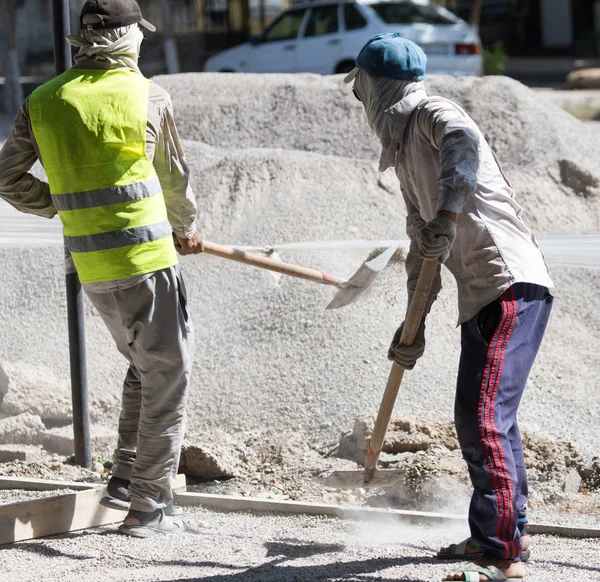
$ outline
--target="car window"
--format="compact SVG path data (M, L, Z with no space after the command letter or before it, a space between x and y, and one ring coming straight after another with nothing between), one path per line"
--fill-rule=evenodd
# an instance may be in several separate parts
M345 26L346 30L356 30L364 27L368 24L366 20L354 4L344 4L344 14Z
M419 5L407 3L386 3L376 3L370 5L384 22L391 24L413 24L417 23L436 24L455 24L457 21L444 14L440 13L436 7L429 5Z
M304 36L309 37L318 36L328 34L333 34L338 32L338 5L332 6L325 6L312 9L312 12L305 31Z
M295 39L297 36L301 26L306 9L302 10L298 10L285 13L268 28L262 38L263 42L271 42Z

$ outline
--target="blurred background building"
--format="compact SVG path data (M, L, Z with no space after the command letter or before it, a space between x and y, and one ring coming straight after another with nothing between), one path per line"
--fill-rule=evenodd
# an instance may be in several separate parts
M512 56L556 56L595 57L599 56L600 4L599 0L483 0L481 13L480 34L484 45L489 45L500 39L504 41L508 54ZM436 2L445 6L463 18L468 20L473 0L441 0Z
M520 79L543 83L569 72L575 59L595 59L600 57L600 0L435 0L469 21L475 12L483 45L490 47L502 41L502 50L508 57L507 73ZM295 0L138 0L146 17L157 26L159 33L147 36L142 52L141 66L144 73L150 75L168 71L200 71L207 56L240 43L257 34ZM0 0L0 82L0 91L11 62L8 56L15 48L25 93L42 80L50 78L53 72L52 53L51 0ZM72 30L78 30L78 13L84 0L71 0Z

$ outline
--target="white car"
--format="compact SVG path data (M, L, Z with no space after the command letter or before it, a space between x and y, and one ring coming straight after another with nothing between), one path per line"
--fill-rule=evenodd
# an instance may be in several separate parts
M334 2L316 2L294 5L282 14L257 38L216 55L207 60L204 71L211 72L287 73L294 72L309 72L321 74L336 74L348 72L354 67L354 60L369 38L381 32L397 32L419 44L428 56L427 73L456 75L479 75L482 71L481 47L479 37L471 26L448 10L427 0L338 0Z

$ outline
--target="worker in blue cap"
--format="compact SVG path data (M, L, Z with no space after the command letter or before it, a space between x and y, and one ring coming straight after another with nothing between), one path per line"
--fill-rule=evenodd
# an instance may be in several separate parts
M526 530L527 481L522 442L517 423L517 411L529 373L540 346L552 307L551 282L545 262L533 235L524 222L511 185L502 170L498 160L474 121L456 104L439 96L428 96L424 86L427 58L417 45L397 34L380 34L370 39L358 56L355 69L344 79L364 106L368 121L381 143L380 171L393 166L399 179L407 210L407 231L412 243L406 260L408 299L410 304L423 259L438 260L440 266L430 294L427 314L441 289L441 263L446 265L457 281L461 348L455 404L455 424L462 452L474 487L469 513L471 538L439 550L438 559L467 560L474 562L444 579L465 581L522 580L530 542ZM403 325L397 330L387 356L405 369L412 369L425 348L425 325L423 321L414 344L407 347L399 343Z

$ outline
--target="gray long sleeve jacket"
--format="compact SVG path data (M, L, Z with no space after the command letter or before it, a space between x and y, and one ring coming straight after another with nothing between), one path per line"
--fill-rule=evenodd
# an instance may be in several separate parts
M189 171L174 121L171 99L166 91L152 82L149 89L146 141L146 154L153 164L161 185L167 209L168 218L174 233L183 238L190 238L196 231L197 206L193 192L189 184ZM30 122L28 110L28 101L25 101L18 112L9 136L0 153L0 197L20 211L50 218L56 214L51 198L48 184L29 173L36 161L40 160L43 164ZM83 69L107 69L107 65L99 61L85 61L75 67ZM107 284L92 284L92 287L107 287Z
M395 158L395 167L407 208L407 233L412 240L420 228L443 210L458 213L457 236L445 265L455 277L458 289L459 324L473 318L482 307L495 300L515 282L525 282L551 288L552 283L542 254L531 231L523 221L513 188L501 169L499 161L475 123L458 105L440 97L428 97L424 90L417 90L386 111L400 136ZM416 246L412 244L407 262L409 295L416 282L421 263ZM434 285L434 291L439 289L439 278Z

